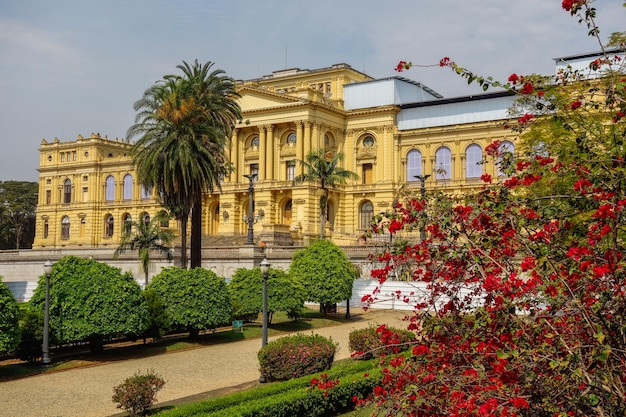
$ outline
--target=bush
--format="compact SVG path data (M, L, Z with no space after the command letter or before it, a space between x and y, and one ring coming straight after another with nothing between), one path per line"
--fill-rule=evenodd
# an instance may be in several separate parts
M131 416L141 415L147 410L156 402L156 393L163 388L165 381L153 371L147 371L143 374L137 373L131 377L127 378L123 383L113 388L114 393L112 398L113 402L118 402L117 408L122 408L128 412Z
M267 381L285 380L315 373L330 369L333 362L337 346L331 339L318 335L298 335L284 337L271 342L260 350L258 354L261 376Z
M362 329L357 329L350 332L349 337L349 346L350 350L357 359L369 359L380 356L384 354L391 354L406 351L415 339L414 333L401 329L383 326L376 328L372 326Z
M26 361L31 364L35 364L42 355L43 325L43 316L41 313L33 311L24 311L20 321L21 339L15 355L20 359Z

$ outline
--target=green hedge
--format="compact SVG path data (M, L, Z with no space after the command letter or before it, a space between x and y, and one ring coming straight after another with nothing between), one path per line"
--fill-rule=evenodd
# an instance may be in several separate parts
M281 401L304 403L310 407L303 397L311 395L317 396L314 391L310 391L311 380L320 374L306 376L282 382L272 383L237 393L200 402L181 406L158 414L159 416L168 417L234 416L241 415L245 412L255 412L271 405L270 411L284 406L279 405ZM317 391L326 402L338 402L332 409L341 409L348 406L353 407L352 398L356 395L367 396L376 384L380 382L381 374L377 367L378 361L348 361L347 365L339 364L326 372L328 378L341 380L340 384L333 388L338 394L328 392L328 397L323 398L323 392ZM364 374L370 375L367 379L375 379L370 388L366 388L367 393L362 394L363 388L358 385L350 384L350 381L359 381L364 379ZM310 415L307 413L301 414L294 413L286 415ZM278 403L269 399L280 398ZM352 394L346 396L346 389ZM338 396L339 392L344 394ZM293 406L303 406L295 404Z

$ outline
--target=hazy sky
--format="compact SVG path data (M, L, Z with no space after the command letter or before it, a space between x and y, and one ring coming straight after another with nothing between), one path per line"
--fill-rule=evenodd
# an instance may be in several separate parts
M598 50L598 44L586 35L587 30L561 9L561 0L385 0L319 0L307 2L296 0L110 0L97 2L89 0L0 0L0 180L38 180L39 146L42 139L67 141L96 132L111 138L125 138L128 127L134 122L133 103L157 80L167 74L178 73L176 66L183 61L209 61L235 79L257 78L285 68L316 69L343 62L376 78L398 75L393 69L400 59L422 64L434 64L445 56L476 72L505 80L510 73L553 73L553 58ZM447 97L477 93L450 70L434 67L415 69L401 75L421 82ZM626 12L621 0L597 0L598 21L604 40L612 32L626 30Z

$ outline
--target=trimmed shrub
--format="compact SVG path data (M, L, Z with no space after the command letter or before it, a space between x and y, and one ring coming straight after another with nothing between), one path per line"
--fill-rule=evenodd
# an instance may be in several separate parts
M128 412L131 416L141 415L147 410L156 402L156 393L164 386L165 381L153 371L150 370L143 374L138 373L128 378L121 384L113 388L114 393L112 398L113 402L118 402L117 408L122 408Z
M330 369L333 362L337 346L331 339L318 335L308 335L298 334L281 338L271 342L260 350L258 354L261 376L267 381L285 380L315 373Z
M20 359L26 361L31 364L35 364L42 355L43 325L43 316L40 312L30 311L24 311L20 320L21 339L15 355ZM54 344L54 338L50 341Z
M357 329L350 332L349 337L349 347L355 358L360 359L369 359L384 355L402 352L407 350L415 339L415 334L406 330L383 326L376 327L370 326L363 329Z

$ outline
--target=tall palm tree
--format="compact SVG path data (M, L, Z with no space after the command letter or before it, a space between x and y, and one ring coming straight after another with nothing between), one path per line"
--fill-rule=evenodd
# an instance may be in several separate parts
M127 138L139 137L131 152L140 180L147 186L156 186L164 206L175 213L181 227L181 266L187 267L187 226L189 216L192 212L192 268L201 264L201 219L202 197L205 192L220 188L220 180L232 170L225 153L225 145L230 137L235 124L241 117L234 80L226 76L222 70L210 71L213 63L200 64L197 60L191 65L185 62L177 67L184 75L167 75L146 91L143 97L133 105L137 113L134 126L129 127Z
M145 285L148 286L148 276L151 252L156 251L166 254L169 260L173 257L171 248L167 246L171 243L174 237L173 233L169 230L165 230L161 229L161 223L168 218L164 213L161 213L148 222L144 222L143 220L133 221L124 226L127 227L114 254L114 259L118 258L119 254L134 250L138 251L138 257L145 275Z
M337 153L331 158L327 159L325 151L322 149L311 150L306 156L304 160L298 160L303 167L305 172L295 177L296 182L318 182L322 191L319 202L320 208L320 238L324 239L325 222L328 203L329 188L333 188L340 184L344 184L349 180L358 180L359 176L353 172L342 168L338 165L343 159L344 155L341 153Z

